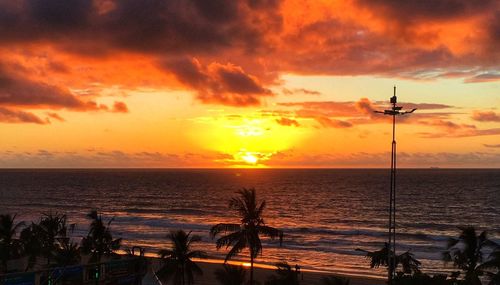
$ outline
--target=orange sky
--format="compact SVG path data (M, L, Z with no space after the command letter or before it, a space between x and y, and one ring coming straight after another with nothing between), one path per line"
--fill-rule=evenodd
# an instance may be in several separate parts
M500 167L500 2L493 0L474 1L466 0L359 0L337 1L222 0L206 1L73 0L69 1L29 0L0 0L0 163L0 167L388 167L390 146L390 125L385 117L373 114L373 110L386 108L394 85L398 86L399 102L406 108L419 108L415 113L401 120L398 126L399 165L403 167Z

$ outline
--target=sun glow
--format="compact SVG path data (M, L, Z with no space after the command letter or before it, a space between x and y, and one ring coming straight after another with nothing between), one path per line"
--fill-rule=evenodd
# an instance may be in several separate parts
M298 143L304 136L307 131L303 128L278 125L277 120L281 117L264 114L258 111L239 113L239 109L235 113L218 110L218 114L210 116L200 117L197 118L198 128L189 133L197 134L196 141L203 142L202 146L208 150L221 154L221 158L214 162L223 163L229 167L266 167L266 163L276 154L285 151Z
M258 158L250 153L246 153L245 155L241 157L246 163L252 164L256 164L258 162Z

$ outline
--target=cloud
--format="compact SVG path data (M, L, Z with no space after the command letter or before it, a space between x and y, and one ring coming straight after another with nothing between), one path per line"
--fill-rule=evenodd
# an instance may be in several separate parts
M42 124L47 124L47 121L42 120L42 119L35 115L31 113L19 110L16 110L8 108L2 107L0 105L0 122L7 123L30 123L39 124L44 125Z
M246 73L242 68L231 63L225 64L214 62L204 67L197 59L185 59L168 60L164 65L168 71L173 73L180 82L197 91L197 98L204 103L219 104L233 106L248 106L259 105L263 97L273 96L273 93L268 89L262 86L256 77Z
M84 111L106 109L95 102L101 88L111 87L128 91L145 87L155 89L178 88L180 84L193 91L200 103L236 106L255 106L263 103L265 98L273 95L269 88L281 85L280 76L287 73L303 75L375 75L422 80L439 78L462 77L468 82L480 82L498 80L500 14L498 1L491 0L477 1L453 0L396 1L392 0L308 1L298 4L294 1L262 0L225 0L203 1L197 0L147 1L125 0L79 0L61 1L39 0L0 1L0 51L5 58L13 58L29 67L25 75L0 73L32 93L33 89L42 90L38 101L20 88L12 89L20 94L18 108L51 107ZM281 93L291 95L319 95L318 91L301 88L283 89ZM86 98L78 97L77 91L92 93ZM43 59L48 62L42 66L35 65Z
M476 121L483 122L500 122L500 114L498 114L492 111L474 111L471 118Z
M368 167L385 168L390 166L390 153L385 152L369 153L364 152L346 153L319 154L301 153L291 151L286 151L271 157L265 164L274 167L318 167L322 168L335 167L343 168L358 167ZM500 153L482 152L465 152L461 153L445 152L432 153L430 152L418 152L414 153L402 152L398 152L398 167L407 168L420 167L440 167L444 168L449 167L485 167L485 165L492 168L496 168L500 167Z
M127 105L123 102L115 101L113 107L113 112L122 113L128 113L129 111Z
M291 89L284 88L283 87L282 92L284 95L295 95L299 94L304 95L321 95L321 92L313 90L311 90L303 88L299 88Z
M467 83L474 83L491 82L500 80L500 74L499 72L495 72L493 73L481 73L469 78L466 78L465 81Z
M63 167L86 168L120 168L125 166L130 168L173 167L213 167L213 163L226 158L229 156L219 153L212 153L210 152L202 154L194 153L183 153L177 154L146 151L128 152L120 150L101 150L91 149L87 151L80 152L74 151L59 151L44 149L40 149L32 152L23 152L12 150L0 152L0 167L10 168L14 167L27 168L59 168Z
M350 122L333 119L327 117L317 116L318 117L314 117L314 118L317 122L321 124L322 127L329 128L349 128L353 126Z
M59 121L62 122L66 121L65 120L65 119L61 117L61 116L56 113L47 113L48 117Z
M31 108L43 108L58 109L63 108L82 111L89 110L99 110L103 108L95 102L90 100L86 101L82 100L72 93L66 88L45 83L16 75L0 65L0 105L5 106L13 106Z
M284 117L280 117L282 118L276 119L276 121L277 123L284 126L293 126L297 127L300 126L299 122L296 120Z
M486 147L491 148L500 148L500 144L482 144Z

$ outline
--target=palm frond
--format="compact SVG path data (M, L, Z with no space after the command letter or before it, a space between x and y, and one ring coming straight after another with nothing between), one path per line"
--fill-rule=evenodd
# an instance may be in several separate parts
M210 235L212 239L216 237L218 234L228 232L233 232L238 231L241 229L241 225L240 224L228 223L219 223L211 228L210 233Z

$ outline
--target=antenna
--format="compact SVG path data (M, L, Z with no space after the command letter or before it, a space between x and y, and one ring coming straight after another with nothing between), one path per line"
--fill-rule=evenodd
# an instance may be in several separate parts
M391 162L391 169L390 200L389 213L388 236L388 258L387 262L388 266L388 284L392 285L395 276L397 263L396 262L396 168L396 143L395 136L396 116L404 115L412 113L417 109L413 109L409 111L402 111L402 107L397 105L396 86L394 86L393 96L389 99L392 105L391 109L382 111L375 111L373 112L392 116L392 139Z

